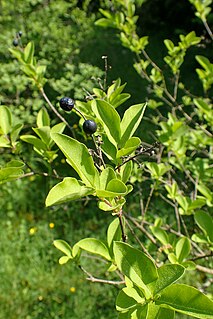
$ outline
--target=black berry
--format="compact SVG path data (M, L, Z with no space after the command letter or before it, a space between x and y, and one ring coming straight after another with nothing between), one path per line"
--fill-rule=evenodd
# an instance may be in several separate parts
M23 31L19 31L18 33L19 37L21 37L23 33L21 32Z
M60 106L63 110L67 111L71 111L73 109L74 105L74 100L68 97L64 97L60 99L59 104L60 102Z
M95 133L97 129L97 126L96 122L95 122L92 120L86 120L83 124L83 129L86 134L91 134Z
M18 43L19 45L18 39L14 39L13 42L13 46L16 46L14 47L18 46Z

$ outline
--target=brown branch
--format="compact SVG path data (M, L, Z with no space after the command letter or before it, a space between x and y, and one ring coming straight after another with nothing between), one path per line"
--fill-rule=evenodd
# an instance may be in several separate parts
M124 280L120 281L107 280L94 277L93 275L86 270L83 266L79 265L78 264L79 269L85 274L89 277L85 278L89 281L99 283L109 284L114 285L118 285L125 284L125 281Z

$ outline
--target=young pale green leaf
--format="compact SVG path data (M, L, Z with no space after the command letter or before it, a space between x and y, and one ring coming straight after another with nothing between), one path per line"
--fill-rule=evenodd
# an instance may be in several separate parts
M164 290L163 289L161 296L155 301L157 305L168 308L187 315L202 319L213 319L213 302L206 296L194 287L182 284L174 284Z
M120 172L119 172L121 176L121 178L123 182L124 183L126 184L129 179L130 175L131 176L133 164L132 161L128 161L128 162L120 167Z
M95 168L93 160L86 146L85 145L70 137L59 133L52 133L51 136L52 138L67 158L68 162L75 170L86 185L87 186L94 187L94 186L98 187L99 183L99 175L97 169Z
M22 161L16 160L12 160L5 165L7 167L11 167L15 168L15 167L19 168L23 168L25 165Z
M126 201L125 202L125 198L121 197L121 198L118 199L120 200L110 199L110 201L100 201L98 204L99 209L103 210L104 211L113 211L118 210L124 205Z
M146 106L145 102L144 104L137 104L132 106L125 111L123 118L121 122L121 136L120 147L122 148L133 134L134 134L140 123L142 119Z
M191 248L190 239L189 241L188 237L183 237L179 239L175 247L175 252L178 262L180 262L180 263L189 255Z
M118 149L117 155L117 159L121 158L123 156L130 155L132 153L140 146L141 142L140 138L136 137L131 137L125 144L123 148L119 150Z
M92 103L92 109L95 114L100 121L102 125L103 126L108 138L116 147L120 140L120 117L118 113L114 108L112 105L107 102L106 101L97 99L97 100Z
M80 182L74 178L68 177L67 177L63 179L63 181L55 185L50 191L47 196L45 204L46 204L46 207L54 205L56 205L69 201L74 200L93 194L95 190L91 187L87 187Z
M111 142L108 138L107 135L103 134L102 136L103 144L101 146L103 152L111 161L116 163L117 165L116 157L117 151L117 147L112 143Z
M175 317L175 312L173 310L169 309L162 308L158 306L151 302L148 305L148 312L146 317L144 318L149 319L174 319Z
M211 216L207 213L203 211L197 211L194 216L195 220L198 225L204 232L208 237L211 242L213 242L213 220Z
M108 167L106 168L101 172L100 177L100 189L105 190L107 185L109 182L111 180L116 178L116 175L114 171L111 167Z
M42 126L44 127L37 128L33 128L33 130L47 146L48 147L51 140L50 133L50 127L48 126Z
M29 64L33 64L34 50L34 44L33 42L29 42L25 48L24 51L24 57L25 63Z
M37 127L39 128L45 126L50 126L50 118L48 113L46 109L47 108L41 108L37 115L37 121L36 119Z
M119 293L116 300L116 310L122 312L126 312L131 309L135 307L138 303L142 304L145 302L145 298L139 295L137 291L137 290L132 287L124 287Z
M8 107L2 105L1 107L0 105L0 127L3 133L3 134L7 135L10 132L12 123L12 115Z
M113 242L116 241L120 241L121 239L122 234L121 231L120 223L118 218L115 218L110 224L107 231L107 241L109 249L111 254L113 253Z
M64 253L67 257L72 258L72 249L68 243L66 241L62 240L54 240L53 243L54 246L59 250Z
M67 256L62 256L61 258L60 256L59 263L61 265L62 265L68 262L71 258Z
M11 141L13 145L16 141L22 128L23 128L23 124L20 124L20 123L16 125L12 128L10 135Z
M164 230L157 226L150 226L150 228L153 234L163 245L167 245L169 243L169 239L168 235L165 230Z
M134 283L139 287L141 287L146 293L147 297L151 297L151 293L146 285L158 279L158 275L157 270L155 265L149 257L139 250L134 248L127 244L122 242L114 242L114 249L115 261L120 271L130 279Z
M105 197L109 197L113 198L117 196L123 196L127 194L128 190L126 186L121 180L117 179L111 179L107 185L105 190L96 190L96 193L99 198Z
M11 181L18 178L24 174L24 172L18 167L4 167L6 168L1 168L0 171L0 184Z
M154 295L158 294L159 292L163 290L167 287L174 283L180 278L181 278L185 271L185 269L183 266L175 264L166 264L158 268L158 274L159 278L154 282L149 285L150 289L153 291Z
M109 251L107 247L104 242L95 238L85 238L76 243L75 246L77 246L84 250L85 250L93 254L99 255L106 259L107 260L111 260L111 255L110 257Z

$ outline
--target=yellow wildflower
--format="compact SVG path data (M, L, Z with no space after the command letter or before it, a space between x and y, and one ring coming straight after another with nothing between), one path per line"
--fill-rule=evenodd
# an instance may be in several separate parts
M52 222L50 223L49 224L49 228L53 229L55 226L56 225Z
M70 287L70 291L71 293L75 293L76 292L76 288L74 287Z
M29 233L30 235L34 235L36 233L37 229L36 227L32 227L31 229L30 227Z

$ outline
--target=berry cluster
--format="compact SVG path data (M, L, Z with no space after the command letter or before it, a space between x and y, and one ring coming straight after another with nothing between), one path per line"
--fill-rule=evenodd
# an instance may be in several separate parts
M95 133L97 129L97 125L95 121L91 120L85 120L83 124L83 129L86 134L91 135ZM71 111L74 107L75 103L73 99L68 97L64 97L60 99L59 103L61 108L66 111Z
M16 37L14 39L12 43L13 43L13 46L17 47L19 45L19 41L22 35L22 31L20 31L16 33Z

